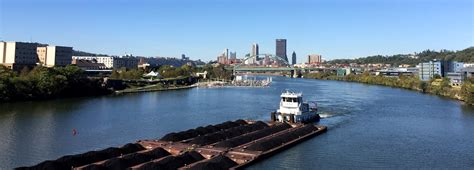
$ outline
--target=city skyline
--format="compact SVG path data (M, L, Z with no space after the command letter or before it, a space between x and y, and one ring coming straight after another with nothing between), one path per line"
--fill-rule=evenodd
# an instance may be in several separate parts
M216 55L221 49L228 48L238 53L238 59L248 52L248 45L257 42L261 53L271 53L275 51L274 40L281 38L288 40L287 51L295 51L299 54L297 60L302 61L306 55L314 53L322 54L327 60L339 58L354 58L375 55L386 55L415 52L430 49L460 50L473 45L473 1L430 1L418 0L414 1L402 0L394 2L380 2L369 0L354 2L344 0L334 1L261 1L257 2L247 1L205 1L201 2L185 1L138 1L71 1L65 2L54 0L49 0L38 2L26 0L15 1L7 0L1 2L0 41L31 41L50 44L71 46L77 50L114 55L129 53L140 56L148 56L179 57L183 52L193 59L214 60ZM45 22L36 18L39 12L45 17L55 17L56 19ZM227 27L216 27L228 22ZM255 15L255 9L264 9Z

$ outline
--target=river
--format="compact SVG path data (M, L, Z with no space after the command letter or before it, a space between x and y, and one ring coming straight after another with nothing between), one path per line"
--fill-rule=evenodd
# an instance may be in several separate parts
M167 133L230 120L247 119L268 120L270 112L278 107L279 96L284 89L291 89L298 92L303 92L306 100L317 101L323 118L319 124L326 125L330 128L327 133L313 138L251 166L250 169L269 169L364 168L474 168L474 108L465 106L458 101L402 89L345 82L302 79L291 79L283 77L273 77L273 84L267 88L195 88L186 90L154 92L121 95L0 104L0 169L9 169L20 166L32 165L48 159L55 159L63 155L81 153L91 150L121 145L141 139L156 139ZM73 135L72 129L76 129L77 134Z

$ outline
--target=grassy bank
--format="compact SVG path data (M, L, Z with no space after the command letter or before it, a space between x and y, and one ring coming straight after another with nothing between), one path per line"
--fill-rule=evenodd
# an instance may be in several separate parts
M474 105L474 80L470 79L466 80L464 84L460 87L452 87L449 83L449 79L434 79L430 81L421 81L418 77L410 76L391 77L377 76L370 75L369 73L365 73L357 75L353 74L347 75L343 77L339 77L332 73L327 72L325 73L309 73L304 75L305 78L327 80L333 80L355 82L370 84L387 86L406 89L413 90L425 93L448 97L455 99L464 101L467 105Z

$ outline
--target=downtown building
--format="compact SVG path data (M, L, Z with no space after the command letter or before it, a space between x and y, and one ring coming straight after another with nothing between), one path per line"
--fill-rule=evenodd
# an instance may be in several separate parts
M292 65L295 65L297 61L296 60L296 55L295 51L293 51L292 56Z
M318 64L322 63L322 56L318 54L311 54L309 55L308 56L308 64Z
M48 67L61 66L65 66L70 65L72 61L72 57L73 49L72 47L56 46L46 46L44 47L37 47L37 54L41 65Z
M223 64L224 65L229 64L229 49L225 48L223 52L217 57L217 63Z
M252 44L251 56L253 57L254 55L255 57L258 61L259 51L259 45L256 43Z
M275 51L276 56L277 56L283 59L288 63L289 63L287 55L287 40L285 39L276 39L276 53Z
M230 52L230 55L228 63L230 64L234 64L238 62L237 60L237 56L236 52Z
M253 43L251 49L250 55L249 58L247 58L244 62L244 64L249 65L254 65L258 64L259 56L259 45L257 43Z

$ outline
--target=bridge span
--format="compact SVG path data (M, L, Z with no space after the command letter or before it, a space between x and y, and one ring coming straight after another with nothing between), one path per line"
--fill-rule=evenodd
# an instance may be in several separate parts
M301 71L305 72L310 71L336 71L336 69L330 68L302 68L284 67L239 67L235 68L230 68L237 72L275 72L294 71Z
M233 70L234 75L250 73L253 74L273 74L288 75L292 77L301 77L303 73L307 73L313 71L323 72L332 71L336 71L336 69L330 68L304 68L284 67L233 67L229 67L228 70Z

